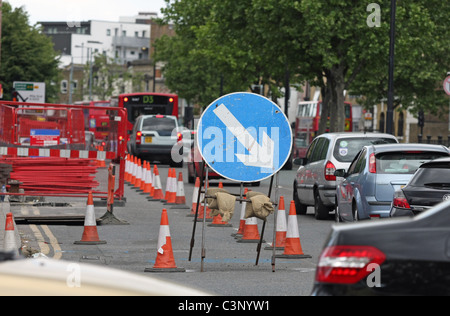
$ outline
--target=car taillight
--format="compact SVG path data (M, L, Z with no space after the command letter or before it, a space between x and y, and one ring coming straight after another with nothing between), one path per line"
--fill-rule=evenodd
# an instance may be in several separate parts
M373 152L370 156L369 161L369 172L372 173L376 173L376 158L374 153Z
M324 176L325 174L325 180L330 181L336 181L336 177L334 174L336 170L336 169L333 163L329 161L328 161L325 167L325 171Z
M411 209L411 208L403 192L404 191L396 191L394 194L393 203L393 207L407 209Z
M177 135L177 142L181 142L183 137L182 138L182 133L178 132Z
M372 264L380 265L385 261L386 257L381 251L374 247L370 246L332 246L326 248L323 252L319 260L318 267L316 271L316 281L324 283L353 284L358 282L373 272L373 268L368 266Z
M140 131L139 130L136 134L136 144L141 144L141 140L142 132Z

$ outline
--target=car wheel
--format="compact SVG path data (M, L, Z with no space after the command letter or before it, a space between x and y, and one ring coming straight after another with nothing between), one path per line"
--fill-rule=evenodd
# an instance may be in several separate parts
M314 191L315 201L315 207L314 205L315 213L315 218L318 220L323 220L328 219L329 215L329 208L325 206L321 200L320 195L318 190L317 189Z
M298 196L297 185L297 180L294 180L293 189L293 199L295 204L296 210L296 214L301 215L305 215L307 212L307 205L303 205L300 201Z

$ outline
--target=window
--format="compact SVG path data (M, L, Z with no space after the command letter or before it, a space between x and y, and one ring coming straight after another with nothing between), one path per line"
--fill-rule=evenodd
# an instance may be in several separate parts
M329 141L328 139L323 137L324 138L319 138L319 139L312 153L311 154L311 159L307 159L310 163L318 161L323 160L326 158L326 154L328 149Z
M333 152L334 157L340 162L352 162L354 158L363 147L369 145L383 144L396 143L396 140L391 138L373 138L365 137L363 138L341 138L336 141Z
M399 115L398 121L398 125L397 136L399 137L403 137L404 135L404 116L403 112L400 112Z
M445 153L433 152L425 152L418 151L416 152L397 152L381 153L376 155L377 171L378 174L414 174L420 166L424 163L435 159L449 156Z
M107 29L106 31L106 35L109 36L111 36L111 29Z
M62 80L61 83L60 90L62 94L67 94L68 90L68 80Z

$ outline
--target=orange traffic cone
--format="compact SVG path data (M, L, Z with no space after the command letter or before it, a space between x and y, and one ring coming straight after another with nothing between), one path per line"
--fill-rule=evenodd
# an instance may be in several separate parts
M135 185L136 180L137 162L137 158L138 157L134 156L131 163L130 170L130 185L133 186Z
M147 200L162 200L164 199L164 195L163 195L161 182L159 173L156 163L154 166L154 180L153 184L154 188L153 192L153 196L151 196L147 197Z
M163 208L161 219L159 235L158 241L158 245L157 256L153 268L146 268L144 272L185 272L185 268L178 268L176 265L173 253L169 224L167 210Z
M175 205L170 208L173 209L189 209L189 208L186 204L186 200L185 193L184 189L183 176L182 172L179 172L179 174L177 186L175 201Z
M277 221L276 225L275 244L275 248L279 250L283 250L285 246L287 229L286 217L285 206L284 197L280 196L279 204L278 206ZM273 245L271 246L265 247L265 250L273 250Z
M130 176L129 169L130 163L129 158L130 160L130 155L126 155L125 162L125 168L124 181L127 182L129 181Z
M169 171L166 188L165 200L166 200L165 204L175 204L177 188L176 171L174 167L173 169L169 169Z
M18 255L18 251L19 247L16 243L15 232L13 216L14 215L10 212L11 213L7 213L6 218L5 228L4 239L4 247L3 247L6 252L12 252L15 254L13 255Z
M298 259L311 258L311 255L305 255L302 249L300 240L298 227L297 216L294 201L291 201L289 215L288 219L288 223L284 253L281 255L276 255L275 258L287 258Z
M200 189L200 181L199 177L197 177L195 182L195 186L193 191L192 200L191 213L186 216L190 217L195 217L195 216L197 205L198 194Z
M147 163L144 170L144 181L143 192L140 194L149 195L151 194L152 184L152 176L150 163Z
M245 220L245 224L244 233L242 237L237 239L237 242L246 243L259 243L260 239L260 235L258 231L257 217L250 217Z
M101 159L97 159L97 166L101 168L106 168L105 158L99 158ZM99 146L99 150L98 151L102 152L101 156L103 156L104 148L103 146Z
M92 192L89 192L88 197L84 227L84 231L81 240L73 243L76 244L95 245L102 244L106 244L106 241L101 241L99 238L97 228L95 215L94 208Z
M138 160L136 172L134 187L134 189L137 189L137 191L140 187L142 179L142 168L141 159L139 158Z
M245 217L246 202L244 200L241 205L240 224L237 233L230 235L237 238L243 237L241 236L244 234L245 228L245 223L246 221L244 217ZM248 191L248 188L245 188L243 198L246 199L246 195Z

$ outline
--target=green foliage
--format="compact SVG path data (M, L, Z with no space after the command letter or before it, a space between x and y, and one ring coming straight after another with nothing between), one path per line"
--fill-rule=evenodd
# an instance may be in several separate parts
M164 11L164 22L174 24L177 36L170 38L164 38L157 43L158 60L166 61L165 76L170 88L191 101L207 105L220 95L220 76L224 82L223 93L246 90L254 83L267 84L270 88L269 94L273 99L281 96L280 89L284 84L286 74L290 74L290 83L301 83L308 81L322 89L324 104L332 116L330 131L343 131L345 125L343 92L364 96L364 105L371 106L387 98L389 53L390 0L377 1L381 9L381 22L379 27L368 27L367 20L371 12L366 10L371 1L343 0L244 0L240 1L226 0L166 0L169 6ZM446 98L440 85L450 67L448 55L450 22L448 16L450 5L449 1L429 0L406 1L397 0L397 32L395 66L395 87L396 103L415 111L419 108L427 110L436 111L446 104Z
M2 6L2 34L0 80L3 86L4 92L4 99L11 100L11 93L14 81L21 81L46 82L46 94L47 102L53 102L57 94L58 86L51 83L57 81L59 75L57 54L54 50L52 41L42 33L38 26L30 26L26 12L21 8L12 9L9 3L3 1Z

